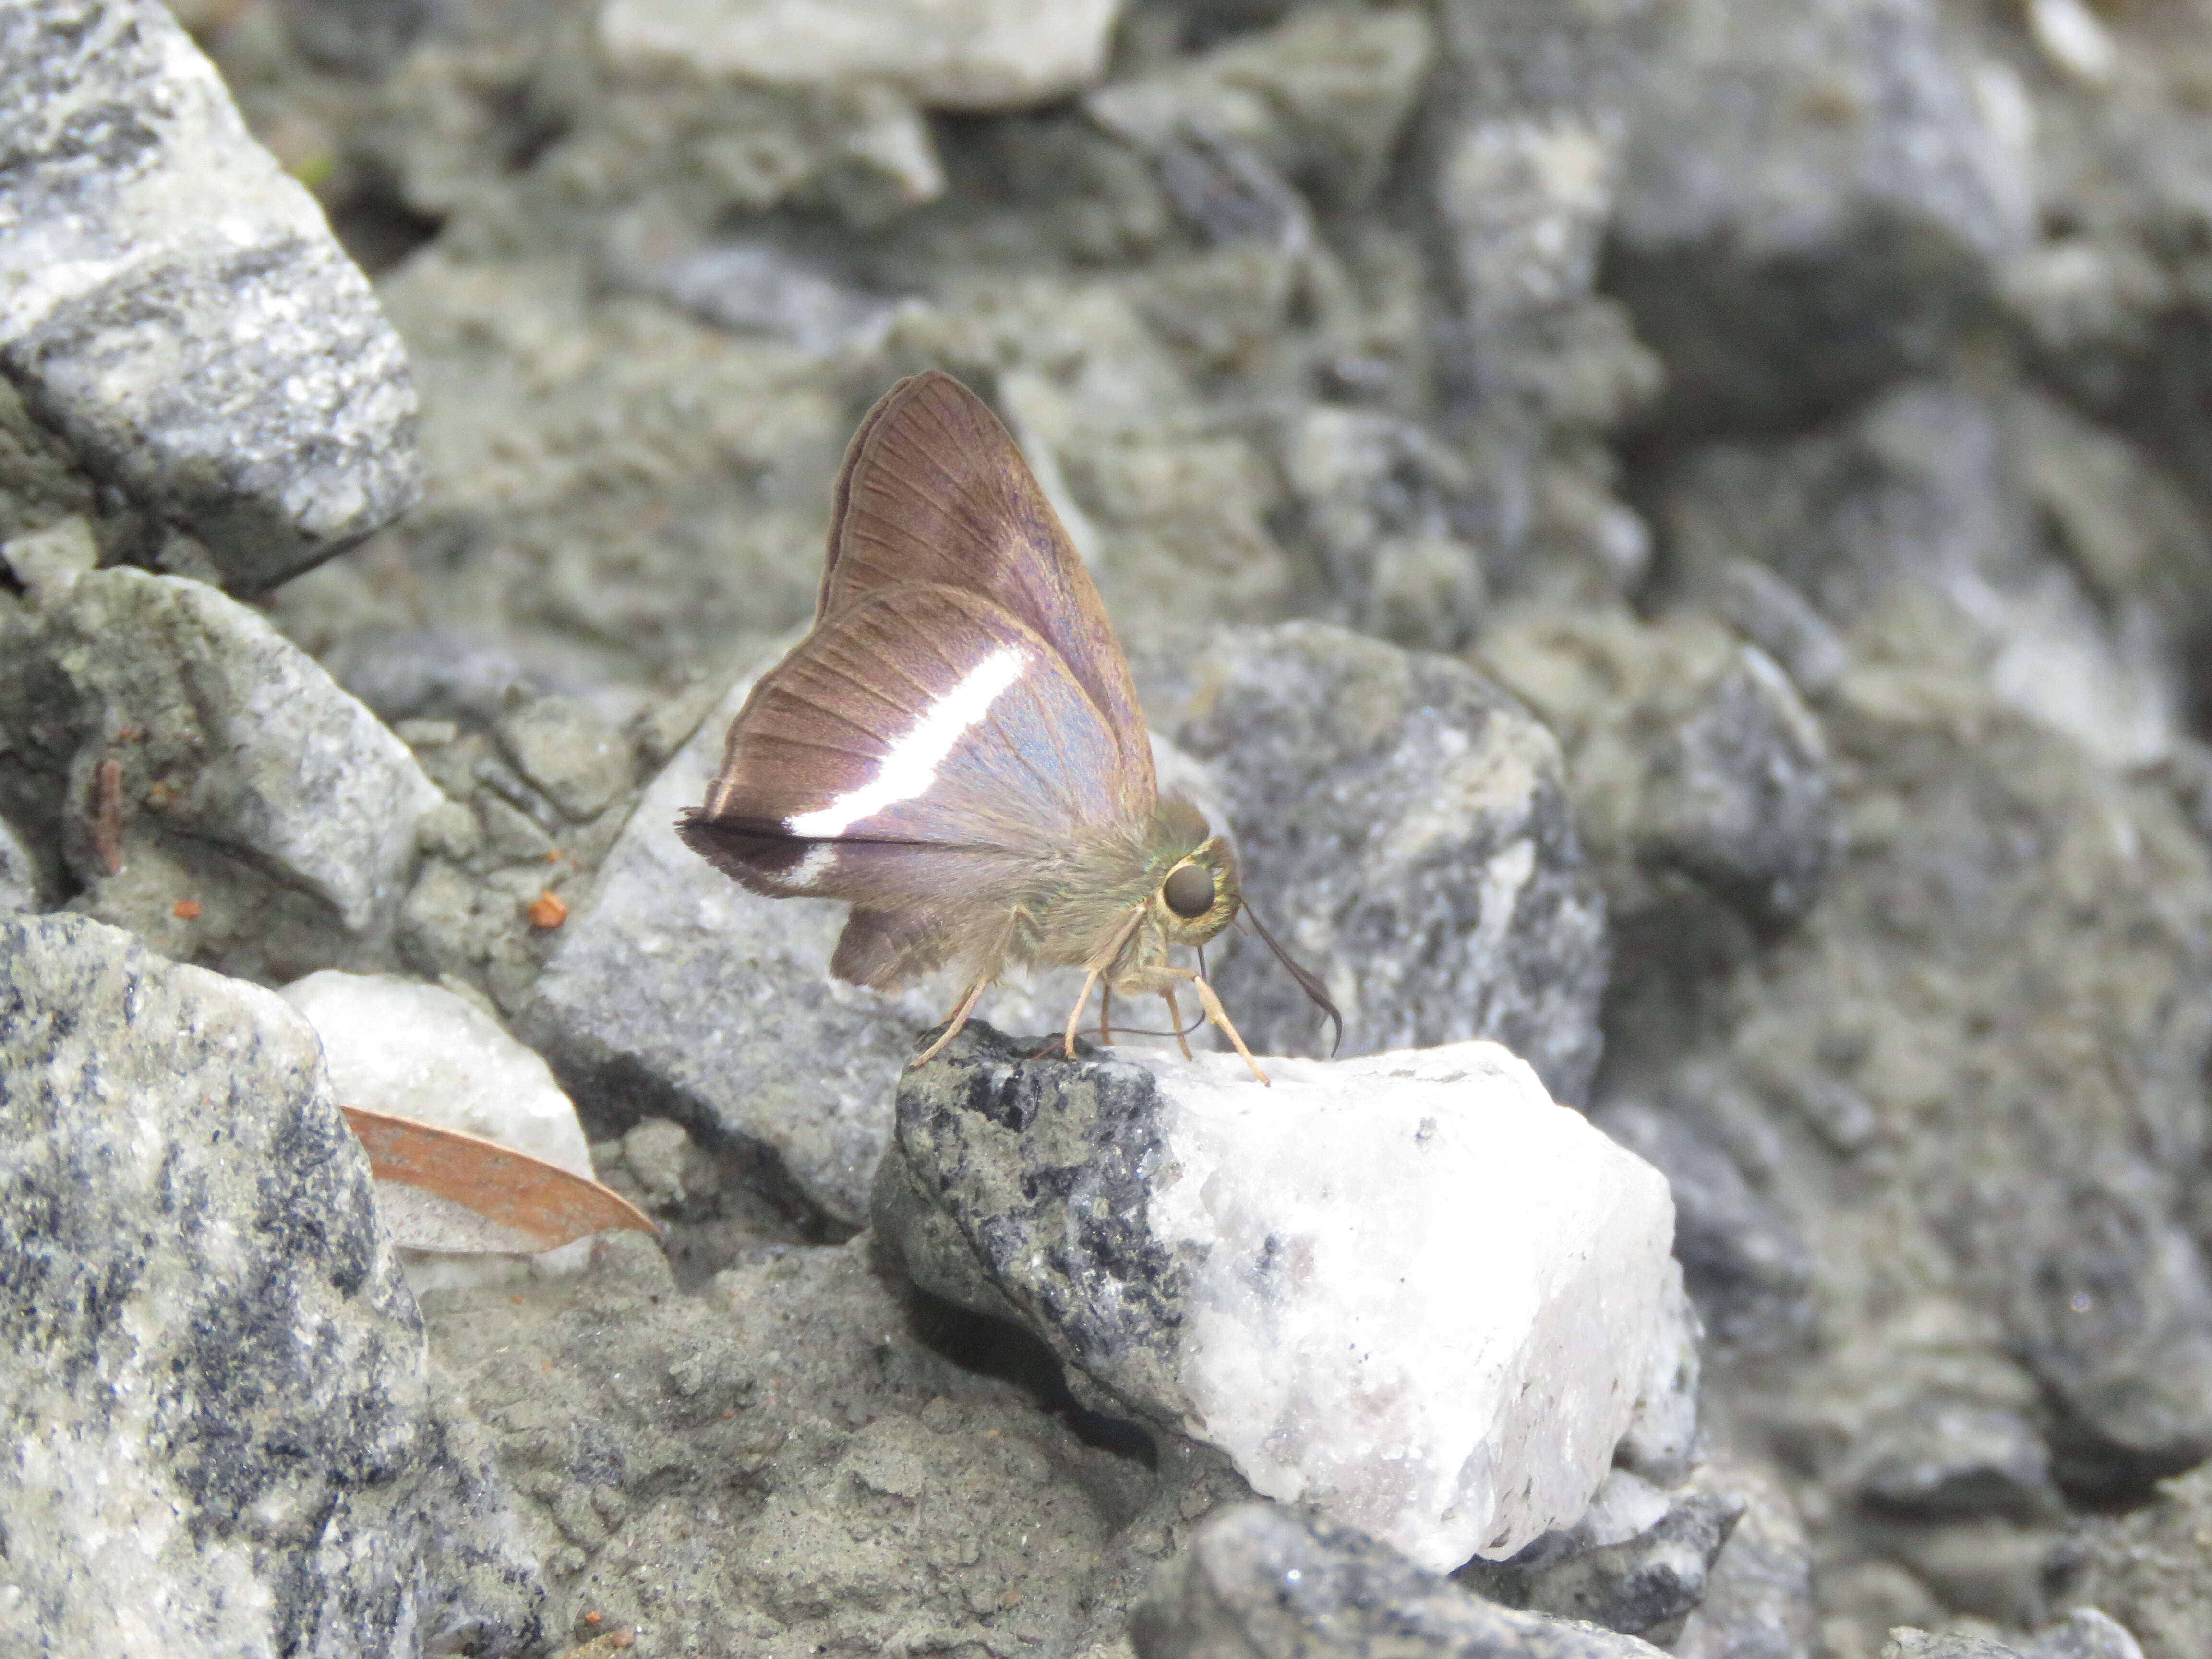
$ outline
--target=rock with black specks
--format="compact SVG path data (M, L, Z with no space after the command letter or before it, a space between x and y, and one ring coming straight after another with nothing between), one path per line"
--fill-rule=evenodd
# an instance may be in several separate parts
M403 514L421 495L416 399L403 349L364 277L339 246L311 194L251 139L216 70L164 7L148 0L36 0L0 14L0 79L10 148L0 212L0 370L94 478L119 487L149 520L194 538L229 588L258 593L330 556Z
M538 1572L470 1424L442 1421L429 1407L421 1322L374 1212L368 1167L332 1101L313 1030L271 991L155 957L126 933L82 917L0 919L0 1416L15 1450L0 1495L12 1593L0 1599L0 1648L64 1659L373 1651L402 1659L463 1650L489 1656L536 1651L544 1636Z

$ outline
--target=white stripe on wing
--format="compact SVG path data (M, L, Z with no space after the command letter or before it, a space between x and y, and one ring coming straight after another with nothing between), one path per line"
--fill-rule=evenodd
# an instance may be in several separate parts
M1010 645L998 648L966 672L956 685L930 706L913 728L890 745L874 779L820 808L785 820L790 834L808 838L830 838L891 805L922 796L936 781L938 769L963 735L984 719L994 702L1021 675L1028 659L1024 652Z
M788 872L775 878L788 892L804 894L813 890L837 867L837 848L826 842L818 842L809 847L800 861Z

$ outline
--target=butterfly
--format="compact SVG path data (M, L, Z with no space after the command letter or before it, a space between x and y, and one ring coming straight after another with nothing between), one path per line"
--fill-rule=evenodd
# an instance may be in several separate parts
M1187 987L1261 1081L1267 1082L1202 969L1170 963L1170 951L1212 941L1246 908L1231 845L1181 793L1160 793L1146 729L1127 664L1085 565L1010 434L982 400L952 376L933 370L897 382L867 413L852 441L834 492L828 558L812 630L756 685L731 726L720 773L677 830L690 848L757 894L847 900L852 908L830 965L841 980L887 990L950 966L966 984L943 1030L914 1063L931 1060L959 1033L986 988L1014 965L1082 967L1086 977L1060 1040L1068 1058L1093 988L1103 987L1100 1032L1109 1042L1112 995L1160 994L1183 1039L1177 990ZM1261 928L1261 936L1342 1031L1325 991Z

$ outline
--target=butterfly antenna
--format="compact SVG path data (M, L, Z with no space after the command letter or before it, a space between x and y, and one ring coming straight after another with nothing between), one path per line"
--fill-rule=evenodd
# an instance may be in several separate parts
M1340 1046L1344 1028L1342 1015L1319 977L1296 962L1285 950L1247 901L1243 907L1243 915L1249 917L1262 940L1310 1000L1334 1027L1330 1056L1334 1058Z

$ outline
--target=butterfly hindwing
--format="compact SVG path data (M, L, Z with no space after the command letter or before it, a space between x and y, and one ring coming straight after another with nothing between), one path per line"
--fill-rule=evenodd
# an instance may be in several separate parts
M1003 921L1030 866L1020 856L990 848L931 847L915 843L805 840L750 833L696 813L678 826L678 834L693 850L752 891L771 897L823 897L847 901L854 906L830 967L839 979L886 988L938 966Z
M1048 644L1113 735L1109 781L1127 817L1140 818L1152 809L1156 786L1146 729L1129 672L1094 584L1012 438L981 399L951 376L933 371L899 382L872 410L852 441L837 486L819 616L825 620L887 588L918 585L957 587L987 599Z

